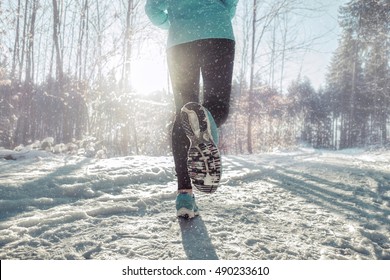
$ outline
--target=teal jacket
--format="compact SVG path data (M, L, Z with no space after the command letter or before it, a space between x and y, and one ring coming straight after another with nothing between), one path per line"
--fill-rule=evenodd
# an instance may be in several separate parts
M237 4L239 0L147 0L145 7L145 12L153 24L162 28L169 30L167 46L168 48L176 45L202 39L217 38L229 39L234 40L233 30L231 21L235 14Z

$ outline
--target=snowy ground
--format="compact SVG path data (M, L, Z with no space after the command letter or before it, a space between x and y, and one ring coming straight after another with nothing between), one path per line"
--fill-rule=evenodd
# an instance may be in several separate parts
M172 160L168 157L145 157L139 156L108 159L92 159L74 156L59 156L41 152L13 153L14 160L0 159L0 259L219 259L242 260L265 259L390 259L390 151L365 152L358 150L335 152L302 149L292 152L280 152L251 156L223 156L223 184L215 195L196 194L201 216L189 221L175 218L175 179ZM0 158L4 157L10 151L0 150Z

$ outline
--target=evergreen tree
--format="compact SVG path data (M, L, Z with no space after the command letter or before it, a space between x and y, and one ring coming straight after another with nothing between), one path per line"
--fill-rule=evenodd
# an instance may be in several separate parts
M333 58L327 80L327 87L326 94L330 95L330 99L332 110L331 115L333 119L334 126L335 143L339 143L338 147L345 148L363 145L371 143L373 132L379 130L381 135L382 143L386 142L387 136L386 126L388 115L388 89L389 73L388 69L389 61L389 31L390 5L388 1L374 0L351 0L340 9L340 25L343 31L338 48Z

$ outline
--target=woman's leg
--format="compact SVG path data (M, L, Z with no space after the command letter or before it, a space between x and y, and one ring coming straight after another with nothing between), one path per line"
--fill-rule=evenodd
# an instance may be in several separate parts
M168 65L173 88L176 111L176 115L172 133L172 149L178 181L178 191L192 189L191 182L187 168L187 156L190 143L181 125L180 114L181 109L187 102L199 102L199 86L200 72L201 70L204 86L204 105L210 112L214 118L218 127L224 123L228 117L232 84L232 79L235 45L235 41L224 39L206 39L179 45L173 47L168 50Z
M199 61L196 52L196 43L187 43L169 48L168 51L168 65L173 89L176 112L172 133L172 149L178 182L178 190L188 190L192 189L191 182L187 169L187 155L190 143L181 125L180 114L181 109L187 102L199 102L199 82L200 72Z
M203 104L211 113L218 127L222 125L226 120L229 114L230 98L232 87L232 79L234 62L235 46L235 42L227 39L211 39L204 42L202 54L201 67L204 86L204 100Z

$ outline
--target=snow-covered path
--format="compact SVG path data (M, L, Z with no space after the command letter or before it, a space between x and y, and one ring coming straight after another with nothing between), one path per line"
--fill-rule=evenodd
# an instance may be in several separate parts
M265 259L390 259L390 151L365 152L356 150L344 152L329 152L302 149L292 152L279 152L249 156L223 156L223 184L215 195L196 194L201 216L189 221L175 218L175 179L171 157L145 157L141 156L107 159L91 159L74 156L55 156L40 152L14 154L19 160L0 160L0 259L219 259L242 260Z

